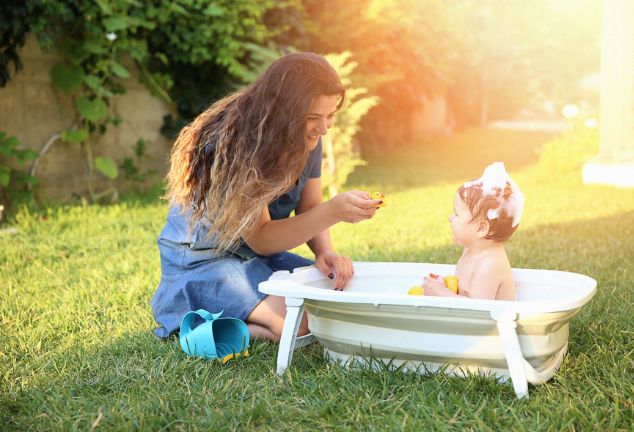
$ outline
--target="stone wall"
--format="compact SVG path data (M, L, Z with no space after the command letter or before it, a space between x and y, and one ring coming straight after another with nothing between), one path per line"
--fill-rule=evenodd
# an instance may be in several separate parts
M16 136L22 143L21 147L40 151L48 139L55 134L72 126L78 117L72 96L64 93L52 86L50 70L62 58L56 52L43 52L34 37L29 37L26 44L19 52L24 67L9 82L4 88L0 88L0 131L5 131L10 136ZM143 171L152 169L157 171L146 183L156 183L166 172L171 142L159 133L165 117L173 108L153 95L138 81L138 74L133 64L129 63L125 65L133 76L125 81L127 92L111 99L110 111L123 119L119 126L109 125L105 134L94 133L90 138L94 156L112 157L118 164L126 157L134 157L134 146L140 138L145 139L148 158L139 166ZM36 174L39 184L36 189L38 199L45 202L63 202L76 197L87 195L86 164L84 153L79 144L62 142L58 140L38 163ZM95 192L115 186L120 192L140 185L124 180L121 171L119 179L111 181L99 173L95 174Z

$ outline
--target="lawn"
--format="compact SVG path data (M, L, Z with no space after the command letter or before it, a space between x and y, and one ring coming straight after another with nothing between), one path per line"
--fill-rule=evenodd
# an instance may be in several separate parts
M479 176L486 164L502 159L526 196L525 214L519 229L506 246L513 267L555 269L584 273L598 280L597 294L571 322L569 353L555 377L545 385L531 386L529 400L516 400L511 384L499 384L490 378L347 370L325 363L318 344L297 351L285 377L275 376L276 344L254 342L250 357L222 364L185 357L175 339L162 343L152 335L154 324L148 302L161 275L156 240L168 208L153 195L131 197L115 205L68 206L32 211L22 209L0 235L0 430L250 430L336 430L445 430L631 430L634 422L634 342L634 191L581 184L580 163L597 152L596 133L579 130L562 138L536 133L475 130L447 139L422 142L414 148L371 159L351 177L346 187L386 192L388 205L372 220L353 225L340 224L331 230L337 249L358 261L401 261L455 263L461 251L452 242L447 220L456 188L463 182ZM296 251L308 255L305 246Z

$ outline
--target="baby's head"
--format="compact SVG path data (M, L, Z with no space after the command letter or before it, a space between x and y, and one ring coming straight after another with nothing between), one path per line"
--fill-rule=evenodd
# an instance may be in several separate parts
M502 243L508 240L518 227L523 212L524 202L524 196L517 185L509 176L505 169L503 162L495 162L487 167L479 179L465 183L457 190L457 197L465 204L471 215L471 222L486 227L482 238Z

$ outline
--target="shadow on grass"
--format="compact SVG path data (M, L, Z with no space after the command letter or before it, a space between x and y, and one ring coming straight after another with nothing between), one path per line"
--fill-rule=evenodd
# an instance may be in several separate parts
M634 270L634 241L634 211L628 211L623 213L601 218L554 224L542 225L528 229L519 229L506 244L506 249L513 267L553 269L592 274L614 271L618 272ZM413 245L387 257L383 253L378 247L356 254L352 257L354 261L401 261L443 263L456 263L463 249L453 243L442 247L426 248Z

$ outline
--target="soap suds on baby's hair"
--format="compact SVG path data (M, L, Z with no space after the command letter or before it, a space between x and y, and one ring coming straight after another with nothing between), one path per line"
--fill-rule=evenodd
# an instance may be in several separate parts
M524 196L515 182L511 179L506 170L503 162L494 162L485 169L483 174L479 179L464 183L464 188L476 186L481 187L483 195L492 196L498 196L501 204L501 208L504 208L508 214L513 216L513 220L512 227L518 225L522 216L524 204ZM507 185L507 181L510 185L511 189L511 195L507 202L503 202L500 192L504 190ZM499 211L495 210L490 210L486 216L490 219L496 219L499 215Z

